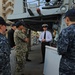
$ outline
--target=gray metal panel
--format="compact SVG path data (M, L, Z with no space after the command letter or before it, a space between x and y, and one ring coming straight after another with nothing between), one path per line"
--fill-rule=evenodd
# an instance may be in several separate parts
M60 57L57 53L57 49L52 47L46 46L46 52L45 57L44 70L44 75L59 75L59 64L61 56Z
M22 14L23 12L23 0L14 0L14 10L13 14Z

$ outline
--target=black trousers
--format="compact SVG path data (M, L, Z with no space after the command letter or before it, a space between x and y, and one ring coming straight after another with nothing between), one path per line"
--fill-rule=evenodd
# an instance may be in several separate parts
M28 59L29 53L29 51L27 51L26 54L25 58L26 56L26 59Z
M44 62L45 56L45 47L46 45L50 46L50 42L43 42L42 41L41 46L42 58L42 62Z

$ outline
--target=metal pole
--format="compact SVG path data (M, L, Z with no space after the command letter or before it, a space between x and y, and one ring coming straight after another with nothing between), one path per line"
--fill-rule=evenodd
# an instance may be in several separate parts
M40 5L40 0L38 0L38 8Z

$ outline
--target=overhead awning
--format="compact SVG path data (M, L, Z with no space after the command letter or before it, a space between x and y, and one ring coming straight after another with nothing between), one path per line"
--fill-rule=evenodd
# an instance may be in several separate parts
M23 20L25 24L25 28L26 27L32 30L37 31L42 31L42 24L46 23L47 25L48 23L48 28L49 30L52 29L52 25L55 23L58 23L60 19L61 15L59 14L57 15L49 15L43 16L43 15L35 17L22 18L18 19L13 19L10 21L15 21L15 22L19 20Z

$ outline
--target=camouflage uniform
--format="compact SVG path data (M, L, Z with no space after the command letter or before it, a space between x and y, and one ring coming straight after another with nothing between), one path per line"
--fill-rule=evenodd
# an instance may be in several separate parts
M23 73L23 70L25 62L25 54L27 51L27 44L24 40L26 37L24 33L20 30L17 29L14 34L14 39L16 46L15 51L16 49L16 73Z
M73 24L68 27L62 30L62 31L59 36L58 41L58 51L59 55L62 55L62 57L60 61L59 74L60 75L75 75L75 24Z
M10 47L8 41L6 37L0 33L0 75L11 75L10 64Z

